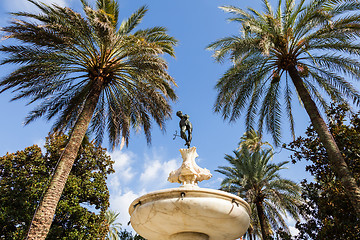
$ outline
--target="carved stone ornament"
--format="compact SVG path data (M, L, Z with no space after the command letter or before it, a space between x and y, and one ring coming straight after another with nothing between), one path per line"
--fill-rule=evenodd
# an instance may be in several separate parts
M180 183L184 186L197 186L197 183L201 181L211 179L212 175L209 170L205 168L201 168L196 164L195 160L198 156L197 152L196 151L196 147L192 147L192 148L185 149L181 149L179 150L182 156L183 160L183 162L180 168L174 171L173 171L169 174L168 181L172 183Z

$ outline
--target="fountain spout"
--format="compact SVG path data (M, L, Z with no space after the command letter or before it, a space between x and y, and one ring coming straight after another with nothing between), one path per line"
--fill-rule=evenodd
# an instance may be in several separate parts
M172 183L180 183L184 186L197 186L197 183L201 181L211 179L212 175L209 170L205 168L201 168L196 164L195 160L198 156L197 152L196 151L196 147L191 147L193 148L184 149L180 149L180 152L182 156L183 160L183 162L180 168L174 171L173 171L169 174L168 181Z

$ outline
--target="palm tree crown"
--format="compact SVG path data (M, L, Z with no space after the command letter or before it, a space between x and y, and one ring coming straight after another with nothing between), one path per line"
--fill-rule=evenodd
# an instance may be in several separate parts
M246 148L251 152L259 151L260 150L262 146L266 145L272 148L271 144L268 142L263 142L262 139L262 135L257 131L253 129L249 129L251 130L246 131L242 137L240 139L239 146L236 150L240 151L244 148Z
M262 233L263 239L268 239L272 232L270 228L276 230L282 228L289 232L289 230L283 217L288 215L297 220L299 219L300 188L295 182L283 178L279 175L279 171L285 168L286 161L276 164L271 162L273 154L271 149L263 150L259 150L255 152L250 152L247 148L243 148L242 151L234 151L234 157L226 154L225 159L231 166L222 166L216 171L225 175L225 179L223 180L221 185L223 190L236 194L245 199L253 207L253 214L251 218L251 222L253 234L257 234Z
M349 98L358 104L360 97L359 93L343 76L359 79L360 75L360 63L358 59L360 52L360 48L356 40L359 35L360 26L358 22L358 15L355 11L360 9L359 2L350 1L314 0L305 5L305 0L301 0L296 6L295 0L288 0L279 2L278 8L274 11L267 0L263 0L265 12L261 13L251 8L246 11L234 6L220 7L226 11L235 15L228 20L240 23L243 30L239 36L226 37L211 44L209 48L215 50L214 58L219 61L223 61L228 55L234 64L215 85L219 93L215 105L215 110L222 113L224 118L234 121L240 116L242 110L247 106L246 121L249 128L253 126L254 120L259 112L259 124L260 128L265 124L267 130L271 132L277 144L280 140L280 126L281 110L285 109L289 120L292 133L294 134L294 121L292 113L292 104L293 93L290 79L292 70L296 70L304 82L306 88L311 95L323 108L327 109L328 105L322 93L328 94L331 99L342 102ZM285 99L285 107L280 106L281 98Z
M0 51L7 53L9 57L2 61L2 64L12 63L23 64L0 83L1 91L12 89L18 93L13 99L30 98L30 103L37 101L42 101L26 118L26 124L39 117L45 116L49 120L57 116L57 120L54 125L54 130L60 130L72 128L84 106L87 99L98 87L100 92L94 113L92 117L90 128L96 135L96 139L100 144L106 130L112 147L116 146L122 138L128 142L131 127L143 128L149 142L150 141L151 117L162 128L165 119L170 117L171 108L168 103L168 98L175 101L176 97L171 85L176 83L166 71L168 65L159 55L165 53L174 56L173 46L177 43L175 39L167 35L165 27L156 27L143 30L133 31L136 26L140 23L147 10L145 6L140 8L117 28L119 15L116 1L110 0L97 0L97 9L93 9L83 0L85 17L68 8L63 8L56 6L49 6L29 0L43 12L39 14L25 13L14 13L15 16L28 18L30 20L14 20L10 26L2 29L7 33L9 38L14 38L22 41L23 45L1 46Z

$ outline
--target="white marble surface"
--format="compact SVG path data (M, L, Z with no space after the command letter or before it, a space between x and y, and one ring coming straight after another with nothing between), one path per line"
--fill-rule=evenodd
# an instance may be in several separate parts
M181 187L153 192L145 195L133 201L129 209L131 217L131 223L135 231L144 237L149 240L168 240L193 239L185 235L185 238L178 234L184 232L190 234L194 232L203 234L198 235L199 239L206 239L203 235L208 235L210 240L232 240L241 237L246 231L249 225L250 206L244 200L234 195L222 191L193 187Z
M183 232L175 234L170 237L171 240L204 240L208 240L209 238L209 236L205 234L201 233L189 232Z
M183 162L179 169L173 171L169 174L168 181L172 183L180 183L184 185L197 185L197 183L201 181L211 179L212 175L209 170L205 168L201 168L196 164L195 160L198 156L197 152L196 151L196 147L191 147L193 148L185 149L180 149L180 152L182 156L183 160Z

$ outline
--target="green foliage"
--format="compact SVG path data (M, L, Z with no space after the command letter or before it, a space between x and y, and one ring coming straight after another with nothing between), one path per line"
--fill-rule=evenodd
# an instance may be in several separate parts
M290 144L290 148L296 151L292 157L294 162L305 160L309 161L309 165L305 168L314 176L315 182L309 182L305 180L302 183L303 194L302 195L306 202L301 208L306 217L306 222L302 223L298 222L296 226L301 232L296 239L302 240L309 239L337 239L341 240L354 239L360 239L360 227L359 220L342 184L335 174L330 168L326 152L313 128L309 127L306 133L307 137L301 137ZM360 185L360 114L349 113L349 108L345 105L332 106L328 112L329 121L330 121L329 127L339 147L344 155L347 164L358 185Z
M251 221L251 225L248 231L248 238L258 236L262 236L267 239L277 230L281 228L288 232L290 231L284 220L284 216L290 216L297 220L299 219L300 192L300 188L295 182L281 177L279 171L285 168L287 161L278 163L278 164L271 162L273 155L272 149L261 150L259 147L254 153L244 146L241 151L234 151L234 156L226 155L225 159L231 166L222 166L216 171L224 175L225 177L221 185L221 189L237 195L245 199L250 205L252 209Z
M57 207L55 217L47 239L104 239L107 230L107 226L105 222L105 212L109 205L109 193L106 184L107 175L114 172L110 158L106 153L105 149L96 146L86 138L82 145L74 165L67 182L62 196ZM43 155L41 149L36 145L28 147L24 150L13 153L9 153L0 158L0 239L24 239L35 210L44 190L49 182L50 175L55 167L60 155L68 140L67 135L53 135L47 138L45 146L46 151ZM95 208L97 213L88 210L85 206Z
M132 233L125 230L124 230L122 231L121 231L119 235L119 239L124 240L145 240L144 238L137 234L133 235Z
M258 151L260 150L262 146L266 145L272 149L272 147L270 143L266 142L262 142L262 135L257 131L253 129L249 129L251 130L245 132L244 135L240 138L239 147L238 146L237 150L241 151L241 149L246 148L250 151L253 152Z
M293 81L302 82L311 98L324 109L329 108L324 93L331 99L340 102L347 102L347 98L358 104L360 100L360 94L345 77L355 79L360 79L360 48L358 40L360 31L359 16L360 5L359 1L337 0L313 0L309 1L279 0L276 8L272 8L268 0L262 0L264 12L260 12L252 8L244 10L234 6L225 6L220 8L234 15L228 20L240 24L242 31L238 34L218 40L209 45L209 49L214 50L214 56L217 61L222 62L228 58L233 64L217 83L216 87L218 94L215 105L215 111L221 113L224 119L234 121L244 115L248 130L255 127L255 121L258 120L259 128L265 127L272 135L276 144L280 142L281 130L281 119L284 111L290 122L291 131L294 136L294 120L292 112L293 97L300 93L294 90Z

